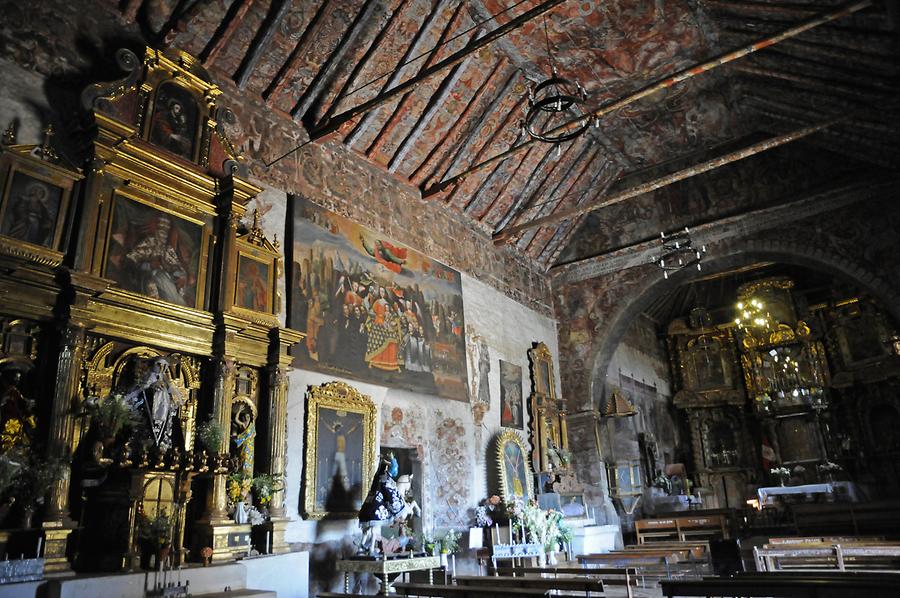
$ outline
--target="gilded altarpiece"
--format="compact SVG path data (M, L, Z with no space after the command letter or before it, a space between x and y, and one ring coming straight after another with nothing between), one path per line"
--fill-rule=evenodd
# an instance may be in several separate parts
M251 526L235 523L227 508L226 476L238 470L284 476L288 348L303 336L278 326L280 249L260 231L258 220L243 228L247 202L260 190L242 178L243 164L217 123L227 109L219 105L220 90L195 58L176 50L147 50L142 58L124 49L115 56L126 76L116 81L89 86L81 95L87 132L84 172L59 160L49 136L38 146L17 146L12 128L4 135L0 167L3 193L0 204L0 293L7 297L0 314L4 327L0 367L15 364L20 373L4 377L3 391L47 397L35 407L36 432L28 450L45 458L71 462L44 493L45 506L36 511L44 541L45 569L116 570L147 566L144 529L147 521L166 521L166 561L178 566L190 551L198 558L203 546L212 548L212 561L226 560L247 552ZM283 490L274 489L264 527L273 540L261 550L286 551ZM105 433L99 410L117 400L131 411L123 432ZM218 425L217 446L205 446L197 435L200 422Z
M689 421L694 467L699 485L708 492L704 505L711 508L740 506L749 483L754 481L753 447L745 415L746 393L742 387L737 346L731 330L708 327L691 327L683 320L676 320L669 327L669 342L675 386L680 389L673 398L674 406L685 410Z
M568 442L567 419L567 410L564 401L557 396L554 368L551 352L545 343L537 343L528 351L532 384L532 392L529 400L531 456L533 467L536 473L558 474L568 471L571 459Z

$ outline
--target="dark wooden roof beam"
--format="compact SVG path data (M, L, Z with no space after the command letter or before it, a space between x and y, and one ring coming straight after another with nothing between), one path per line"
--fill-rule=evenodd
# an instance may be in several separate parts
M382 125L379 132L367 148L365 154L369 157L381 150L395 129L401 119L407 112L414 97L412 89L403 94L387 121ZM464 12L462 10L464 3L459 3L452 15L443 28L437 42L434 46L425 62L419 69L419 74L424 72L437 61L439 55L451 33L459 27ZM477 30L470 39L475 39L478 34Z
M372 12L379 4L379 0L365 0L363 6L357 13L346 32L340 39L336 47L331 53L325 63L321 65L310 83L291 111L291 116L296 119L300 118L309 129L314 125L317 109L321 101L320 97L332 82L333 76L348 50L356 41L366 28L371 25L370 19Z
M450 0L439 0L418 29L410 44L381 88L378 93L380 94L391 88L402 76L405 71L404 67L419 53L426 39L426 34L444 11ZM354 145L366 130L379 111L375 109L365 114L345 138L344 143L350 146Z
M439 154L443 155L448 151L445 147L460 141L456 138L460 133L463 126L471 123L470 118L471 113L482 98L486 90L498 74L507 65L507 59L503 55L493 66L489 74L480 84L462 112L456 118L450 128L431 149L424 160L413 172L410 177L411 182L417 185L427 180L425 172L432 164Z
M288 57L279 69L276 75L263 92L262 95L268 105L272 106L301 64L303 59L306 55L311 40L319 38L321 29L326 17L334 8L334 0L322 0Z
M207 67L213 64L223 49L228 46L233 35L243 22L250 8L251 8L255 0L237 0L230 5L227 11L224 18L212 36L207 44L201 52L199 57L202 63Z
M429 80L442 71L451 67L461 61L467 56L500 39L510 32L552 9L566 0L546 0L486 34L412 78L380 94L374 98L344 112L334 116L328 121L310 132L311 139L317 139L325 136L337 130L345 123L374 108L390 101L394 98L411 90L420 84Z
M364 67L378 50L389 32L393 29L399 15L401 15L406 7L408 0L401 0L398 6L391 12L389 17L383 26L372 40L363 55L356 63L341 88L335 96L322 118L326 120L334 113L341 103L347 96L360 73Z
M244 90L259 61L266 52L281 23L291 6L293 0L276 0L272 5L257 34L251 43L246 55L233 77L239 89Z

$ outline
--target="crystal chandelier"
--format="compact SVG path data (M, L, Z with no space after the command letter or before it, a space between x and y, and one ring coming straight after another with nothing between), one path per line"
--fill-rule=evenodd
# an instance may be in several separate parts
M663 270L664 278L669 278L669 273L688 267L695 266L700 272L702 255L706 253L706 246L702 244L699 249L693 247L689 229L686 226L683 230L667 235L663 232L660 233L662 248L660 255L652 260Z

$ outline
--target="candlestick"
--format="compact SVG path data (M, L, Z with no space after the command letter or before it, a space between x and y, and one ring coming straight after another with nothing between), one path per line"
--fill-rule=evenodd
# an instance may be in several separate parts
M268 530L266 540L266 552L269 554L273 553L272 552L272 532Z
M39 537L38 540L36 554L36 558L40 558L43 539L43 537Z

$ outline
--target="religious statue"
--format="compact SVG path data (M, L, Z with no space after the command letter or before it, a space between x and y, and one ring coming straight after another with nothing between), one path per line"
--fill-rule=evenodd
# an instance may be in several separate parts
M162 451L168 451L172 446L172 437L175 419L184 400L180 390L173 384L170 374L171 363L165 358L141 359L136 366L136 387L125 395L125 400L138 415L142 422L142 426L155 444Z
M344 430L343 424L340 421L332 423L325 423L324 426L334 434L335 440L334 468L331 475L339 479L345 490L349 490L349 483L350 479L346 462L346 452L347 436L353 433L359 427L358 423L354 425L348 430Z
M360 523L364 530L363 539L359 548L361 554L367 553L371 556L377 555L376 538L376 529L397 520L399 516L407 517L410 506L401 492L391 472L398 472L398 466L395 458L392 454L389 459L382 458L381 465L376 473L368 494L359 513Z
M236 453L239 469L248 475L252 474L254 461L254 448L256 432L255 425L255 416L252 406L244 401L235 401L232 408L231 437Z

